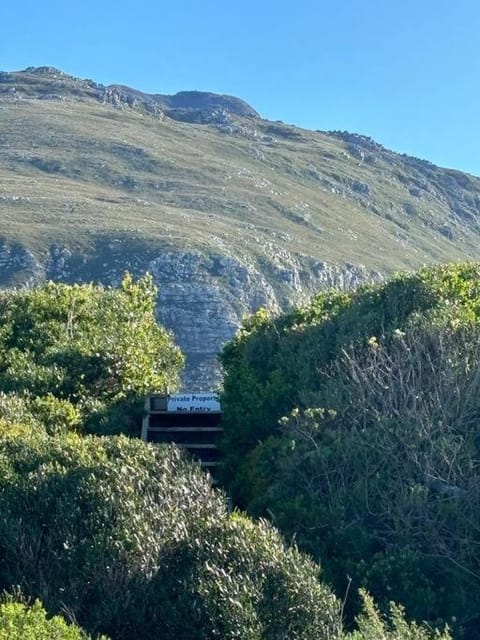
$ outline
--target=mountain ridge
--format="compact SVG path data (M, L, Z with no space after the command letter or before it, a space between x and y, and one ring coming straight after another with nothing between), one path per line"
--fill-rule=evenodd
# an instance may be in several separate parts
M259 117L258 113L242 99L233 96L196 90L184 91L173 94L148 93L120 84L103 85L92 80L79 78L68 74L54 67L48 66L28 67L23 70L12 72L0 72L0 92L4 84L19 84L20 88L10 86L10 93L22 96L22 90L27 92L28 98L49 99L65 99L68 94L77 99L81 97L95 99L101 102L124 103L132 107L140 106L154 113L160 108L173 118L178 111L227 110L234 114L245 117ZM51 84L61 92L55 93L49 91ZM3 93L9 92L3 87Z

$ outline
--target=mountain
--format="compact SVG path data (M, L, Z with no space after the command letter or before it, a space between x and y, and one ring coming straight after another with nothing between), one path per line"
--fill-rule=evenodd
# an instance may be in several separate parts
M125 269L137 275L150 270L159 286L159 319L174 331L189 363L185 385L196 389L211 384L216 351L238 326L243 315L263 306L279 311L330 285L351 287L366 279L379 279L398 269L410 270L422 264L479 258L480 179L462 172L437 167L427 161L393 153L367 137L352 133L311 131L261 118L253 108L239 98L194 91L181 92L173 96L146 93L118 85L107 86L73 77L51 67L29 68L23 71L0 74L0 285L7 286L30 285L43 280L119 282Z

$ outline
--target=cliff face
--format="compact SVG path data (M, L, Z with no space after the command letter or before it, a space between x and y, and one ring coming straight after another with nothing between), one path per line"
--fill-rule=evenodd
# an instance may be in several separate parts
M285 253L275 262L265 266L262 272L257 265L245 263L234 257L186 252L162 253L149 263L148 269L154 276L159 289L159 318L162 323L173 330L182 349L187 355L187 368L183 383L189 388L207 388L221 379L216 359L216 355L224 343L230 339L239 326L243 317L263 307L275 312L286 309L293 303L299 303L318 290L333 286L352 287L367 279L376 279L380 275L352 265L333 266L317 262L308 268L297 257Z
M126 240L116 239L97 244L94 255L78 254L67 246L52 246L43 256L37 256L19 245L10 245L5 241L0 246L0 286L32 286L48 279L73 282L93 280L108 285L117 285L127 269L137 277L148 271L152 274L158 289L158 320L173 332L177 342L188 359L183 381L185 389L198 390L207 389L220 382L221 376L216 356L223 345L239 327L243 317L263 307L275 312L287 309L292 303L300 303L316 291L333 286L349 289L368 279L378 279L380 274L352 265L336 266L295 256L286 252L272 256L260 266L230 255L164 247L132 245Z

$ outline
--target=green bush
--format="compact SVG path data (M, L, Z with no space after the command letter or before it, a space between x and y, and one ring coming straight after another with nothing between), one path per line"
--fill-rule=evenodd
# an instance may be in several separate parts
M146 393L166 386L175 387L183 360L181 353L173 344L170 335L155 322L156 292L151 278L147 276L135 283L128 274L119 289L108 289L92 285L69 285L50 282L34 290L4 291L0 293L0 391L10 396L15 393L36 422L44 422L49 433L61 429L78 430L82 424L87 430L111 433L138 429L139 404Z
M222 401L225 429L224 448L225 458L224 477L238 504L246 506L252 497L248 485L235 480L244 455L256 447L257 443L278 432L278 420L296 407L307 407L317 402L328 376L328 366L351 344L366 346L369 339L392 340L396 330L402 331L420 322L435 324L476 322L480 312L480 266L475 263L425 268L414 274L399 274L384 284L363 286L353 293L330 291L317 295L309 305L272 318L263 310L246 320L242 328L223 350L221 360L225 373ZM331 406L327 402L319 406Z
M202 639L217 638L251 640L275 640L279 638L332 640L340 637L341 625L338 602L328 587L320 583L318 566L294 549L287 549L276 531L266 523L255 524L241 516L236 515L221 522L202 523L192 534L170 549L168 559L155 578L157 587L150 611L161 620L165 638L189 638L195 628L195 638Z
M0 605L0 640L89 640L90 636L86 635L78 626L71 624L67 624L63 618L58 615L48 619L46 613L38 599L30 606L12 600L8 600ZM97 640L108 640L104 635Z
M244 480L257 492L249 507L254 514L271 513L277 526L288 536L295 536L300 547L322 561L327 579L342 593L349 575L356 585L367 585L382 606L393 597L404 604L409 616L434 622L439 618L475 628L480 607L478 576L480 561L475 535L479 522L480 504L478 418L480 414L480 326L467 330L411 330L387 347L377 342L367 353L347 349L331 368L321 398L330 397L335 410L313 409L295 410L279 424L279 432L258 445L246 458L242 467Z
M18 584L29 597L40 598L50 612L66 610L90 633L106 632L117 640L161 638L259 638L336 638L340 627L338 605L330 590L318 581L318 567L295 550L287 550L278 535L267 524L255 525L244 518L228 514L222 495L211 490L208 477L176 448L150 445L123 437L51 436L22 431L0 437L0 588L9 589Z
M382 615L367 592L362 591L361 595L363 603L362 610L356 620L357 628L354 632L346 635L345 640L452 640L447 628L444 632L433 630L426 626L407 621L402 607L390 602L390 614L388 618Z
M354 587L366 586L384 609L392 598L405 605L407 616L436 623L442 620L452 624L458 636L477 638L480 624L480 556L476 542L480 519L479 449L480 381L480 266L473 264L424 269L413 275L400 275L385 284L363 288L352 294L323 294L308 307L274 319L258 313L226 348L223 355L226 377L223 397L226 459L224 478L236 501L256 516L269 516L284 534L322 563L325 577L343 594L350 575ZM350 598L345 610L351 621L360 603Z

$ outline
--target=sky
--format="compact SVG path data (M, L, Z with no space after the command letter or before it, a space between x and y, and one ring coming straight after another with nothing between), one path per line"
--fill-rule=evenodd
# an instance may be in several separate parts
M11 71L31 66L52 65L70 74L105 84L124 84L146 92L165 93L196 89L234 95L247 101L264 117L318 130L346 130L370 136L388 148L429 160L436 164L480 175L480 2L476 0L285 0L242 0L238 2L201 1L107 0L0 0L0 70Z

